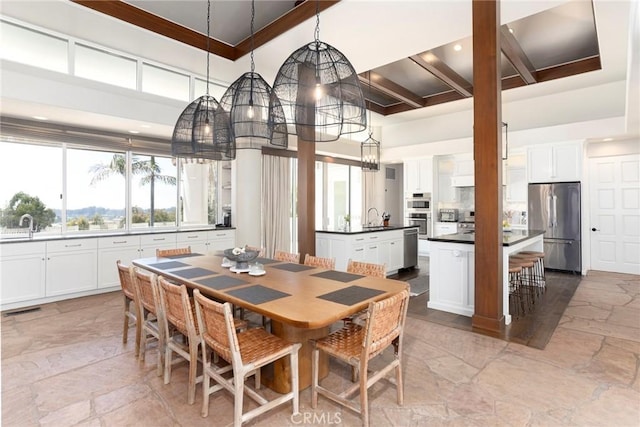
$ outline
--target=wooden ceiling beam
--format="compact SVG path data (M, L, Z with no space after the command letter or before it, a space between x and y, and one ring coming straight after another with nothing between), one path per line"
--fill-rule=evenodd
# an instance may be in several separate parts
M292 9L284 15L258 31L254 32L254 50L298 25L308 19L312 18L316 13L316 2L307 0ZM249 36L236 45L236 59L238 59L251 51L251 37ZM340 2L340 0L321 0L318 4L319 13ZM313 40L310 36L309 41Z
M424 107L424 102L423 98L396 83L374 72L367 72L368 76L370 73L370 79L363 75L358 76L360 80L361 84L368 85L378 90L391 97L399 100L409 105L414 108L420 108Z
M531 62L518 42L510 31L507 25L502 25L500 29L501 40L500 41L501 51L514 67L525 83L530 84L538 83L536 70Z
M469 97L473 96L473 85L457 73L431 52L427 52L422 54L409 57L411 60L424 69L432 74L446 84L465 97Z

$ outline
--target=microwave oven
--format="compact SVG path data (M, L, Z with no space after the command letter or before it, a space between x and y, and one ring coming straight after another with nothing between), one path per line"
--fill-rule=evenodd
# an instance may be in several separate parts
M431 197L430 193L414 193L406 199L406 205L407 209L411 210L415 210L430 211L431 209Z

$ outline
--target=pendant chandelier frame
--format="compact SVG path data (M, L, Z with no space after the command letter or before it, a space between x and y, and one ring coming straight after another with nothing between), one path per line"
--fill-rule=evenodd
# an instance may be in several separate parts
M236 149L228 113L223 109L215 98L209 94L210 50L210 35L211 1L207 0L207 25L206 46L207 52L206 61L206 94L191 102L180 115L176 123L172 137L172 155L176 157L217 160L234 160L236 156Z
M372 117L371 101L369 99L369 117L368 121L369 125L369 135L367 139L361 143L361 167L363 172L378 172L380 169L380 147L381 143L377 140L373 138ZM369 92L371 92L371 81L370 70L368 73L368 80Z

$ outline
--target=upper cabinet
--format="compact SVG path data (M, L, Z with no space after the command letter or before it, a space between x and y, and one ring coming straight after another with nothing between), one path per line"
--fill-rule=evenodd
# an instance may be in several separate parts
M527 203L527 198L528 186L526 170L526 154L522 153L515 153L510 155L508 159L504 161L503 178L503 182L506 186L506 201L516 203Z
M549 144L529 147L527 151L527 160L528 182L534 183L539 182L556 182L577 181L581 181L582 165L582 144L579 142L569 142L571 143Z
M404 181L405 193L409 194L414 193L431 193L433 190L433 158L431 158L404 160Z
M451 181L452 186L457 187L470 187L474 186L474 161L471 154L462 154L455 156L454 172Z

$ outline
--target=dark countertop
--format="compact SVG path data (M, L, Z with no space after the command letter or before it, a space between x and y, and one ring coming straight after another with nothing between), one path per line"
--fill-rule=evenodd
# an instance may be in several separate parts
M540 235L544 234L545 232L541 230L512 230L503 232L503 246L510 246ZM461 233L448 234L435 237L429 237L428 241L445 242L451 243L474 244L475 242L475 233L471 232L463 232Z
M373 226L371 227L358 225L356 226L351 226L345 230L331 228L327 228L316 230L317 233L319 233L349 235L375 232L396 230L400 230L414 228L419 228L415 226L407 226L395 224L392 224L388 226Z
M77 233L62 235L54 235L34 233L33 238L29 238L26 232L24 236L20 235L11 235L11 237L0 237L0 244L32 242L39 241L45 241L67 240L87 238L99 238L123 236L137 236L153 234L170 233L181 233L202 231L229 230L235 230L235 227L198 227L196 228L155 230L149 229L138 231L122 232L86 233Z

